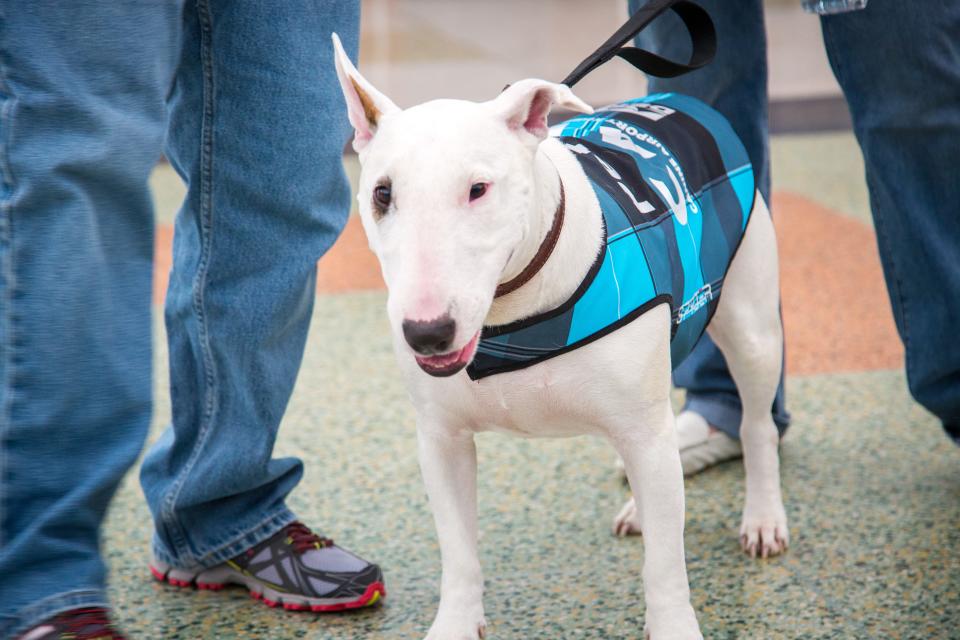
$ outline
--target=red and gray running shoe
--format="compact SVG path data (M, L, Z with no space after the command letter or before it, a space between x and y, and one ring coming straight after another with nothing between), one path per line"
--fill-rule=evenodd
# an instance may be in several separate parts
M246 585L252 596L270 606L299 611L328 612L373 605L386 595L382 573L380 568L335 545L332 540L317 535L301 522L294 522L269 538L236 557L212 568L183 569L171 566L154 559L149 568L156 579L180 587L196 587L200 589L219 590L230 584Z
M125 640L124 636L111 623L106 609L97 607L70 610L59 614L51 619L20 636L18 640Z

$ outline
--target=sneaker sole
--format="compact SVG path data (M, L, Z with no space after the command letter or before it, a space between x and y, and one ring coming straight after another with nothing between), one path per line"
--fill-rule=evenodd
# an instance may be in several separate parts
M218 591L232 585L245 586L253 598L272 608L282 608L289 611L322 612L334 612L360 608L374 605L387 596L383 582L372 582L359 598L312 598L277 591L265 583L224 566L197 572L186 571L167 566L155 561L148 564L151 574L157 581L181 588L196 588L201 590Z

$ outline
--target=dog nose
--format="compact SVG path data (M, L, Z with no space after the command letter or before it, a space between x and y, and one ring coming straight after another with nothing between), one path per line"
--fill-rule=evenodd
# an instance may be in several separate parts
M402 324L403 333L407 342L416 353L423 355L430 355L444 353L450 349L456 332L456 323L448 314L438 318L427 321L404 320Z

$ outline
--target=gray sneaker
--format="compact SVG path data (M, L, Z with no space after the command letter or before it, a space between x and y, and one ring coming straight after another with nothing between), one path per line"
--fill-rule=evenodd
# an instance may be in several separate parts
M691 476L720 463L743 456L740 441L730 437L723 432L712 428L703 417L693 411L683 411L676 417L676 427L682 467L685 476ZM625 477L625 470L623 460L618 456L616 460L616 467L619 473Z
M677 416L676 424L682 467L685 476L693 475L725 461L741 457L742 453L740 441L732 438L720 430L712 428L702 416L692 411L683 411Z
M254 599L260 600L269 606L298 611L329 612L373 605L386 596L382 572L380 568L335 545L332 540L316 535L301 522L294 522L269 538L236 557L212 568L197 567L190 569L173 567L155 559L148 565L155 579L180 587L194 587L209 590L219 590L230 584L244 585Z

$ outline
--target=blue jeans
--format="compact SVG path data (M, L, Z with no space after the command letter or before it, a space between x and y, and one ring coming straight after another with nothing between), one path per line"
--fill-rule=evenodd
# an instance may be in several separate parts
M174 421L144 459L140 479L155 522L154 554L172 566L215 565L270 536L295 519L284 500L303 475L303 464L295 458L272 459L273 444L300 366L316 290L316 263L338 237L350 213L350 189L342 165L343 148L350 131L334 66L330 31L339 31L349 51L356 52L359 21L358 2L283 1L283 12L270 2L198 2L185 7L183 46L177 78L169 103L171 124L165 153L187 186L187 196L176 222L173 263L165 313L170 352L170 393Z
M705 68L674 79L650 78L650 92L675 92L693 96L711 105L727 118L743 142L754 167L758 188L766 201L770 202L770 169L767 121L767 81L766 44L761 0L736 0L737 6L733 5L734 0L697 0L710 14L717 28L718 48L715 60ZM686 390L685 410L691 410L703 416L710 424L738 439L742 410L739 396L723 356L706 333L686 360L674 370L674 384ZM651 24L637 39L638 46L658 52L669 58L684 61L689 57L690 42L682 22L670 11ZM781 371L781 379L772 409L774 421L782 435L789 425L790 416L786 409L784 375ZM633 13L646 0L629 0L629 10Z
M905 347L907 383L914 398L942 421L948 433L960 444L960 344L951 333L960 322L960 178L960 40L960 4L946 2L917 4L877 0L861 11L820 19L829 60L850 107L855 133L864 156L871 205L883 269L898 331ZM767 139L765 42L761 0L699 0L717 22L719 51L714 64L676 80L653 80L652 91L680 91L705 99L728 117L743 139L761 177L760 188L765 197L769 191L769 161ZM677 383L688 388L692 403L733 402L736 393L721 357L708 343L677 371ZM641 44L681 57L687 44L673 15L661 19L641 37ZM631 9L637 8L638 0L630 0Z
M302 358L316 290L316 261L333 244L346 222L350 207L350 189L342 168L342 150L350 131L334 65L330 31L338 30L348 50L355 54L359 24L359 2L284 1L281 12L273 2L195 2L185 7L183 46L175 87L169 101L171 123L165 153L189 189L176 224L172 270L165 311L170 357L172 424L146 456L141 471L142 486L155 521L154 555L173 566L218 565L271 535L294 519L284 500L302 476L302 463L296 458L272 459L272 449Z
M178 223L168 309L174 425L146 459L143 484L157 521L157 552L179 562L210 560L266 537L291 518L282 501L300 475L298 460L272 461L269 451L300 361L313 297L315 261L332 243L346 219L349 195L339 158L349 130L334 73L329 32L336 29L355 53L359 9L356 2L283 2L283 11L266 11L273 3L223 3L194 0L182 14L178 2L76 2L0 0L0 491L0 638L6 638L66 609L106 605L105 569L98 550L99 528L111 495L143 447L151 412L151 285L153 222L147 177L163 149L167 97L173 118L165 153L190 186Z
M0 165L3 181L0 197L0 638L70 607L105 604L105 567L98 552L99 527L115 487L142 449L151 416L151 306L153 219L147 179L160 154L164 132L164 98L172 81L179 30L177 6L163 6L147 11L130 3L102 2L0 1Z

